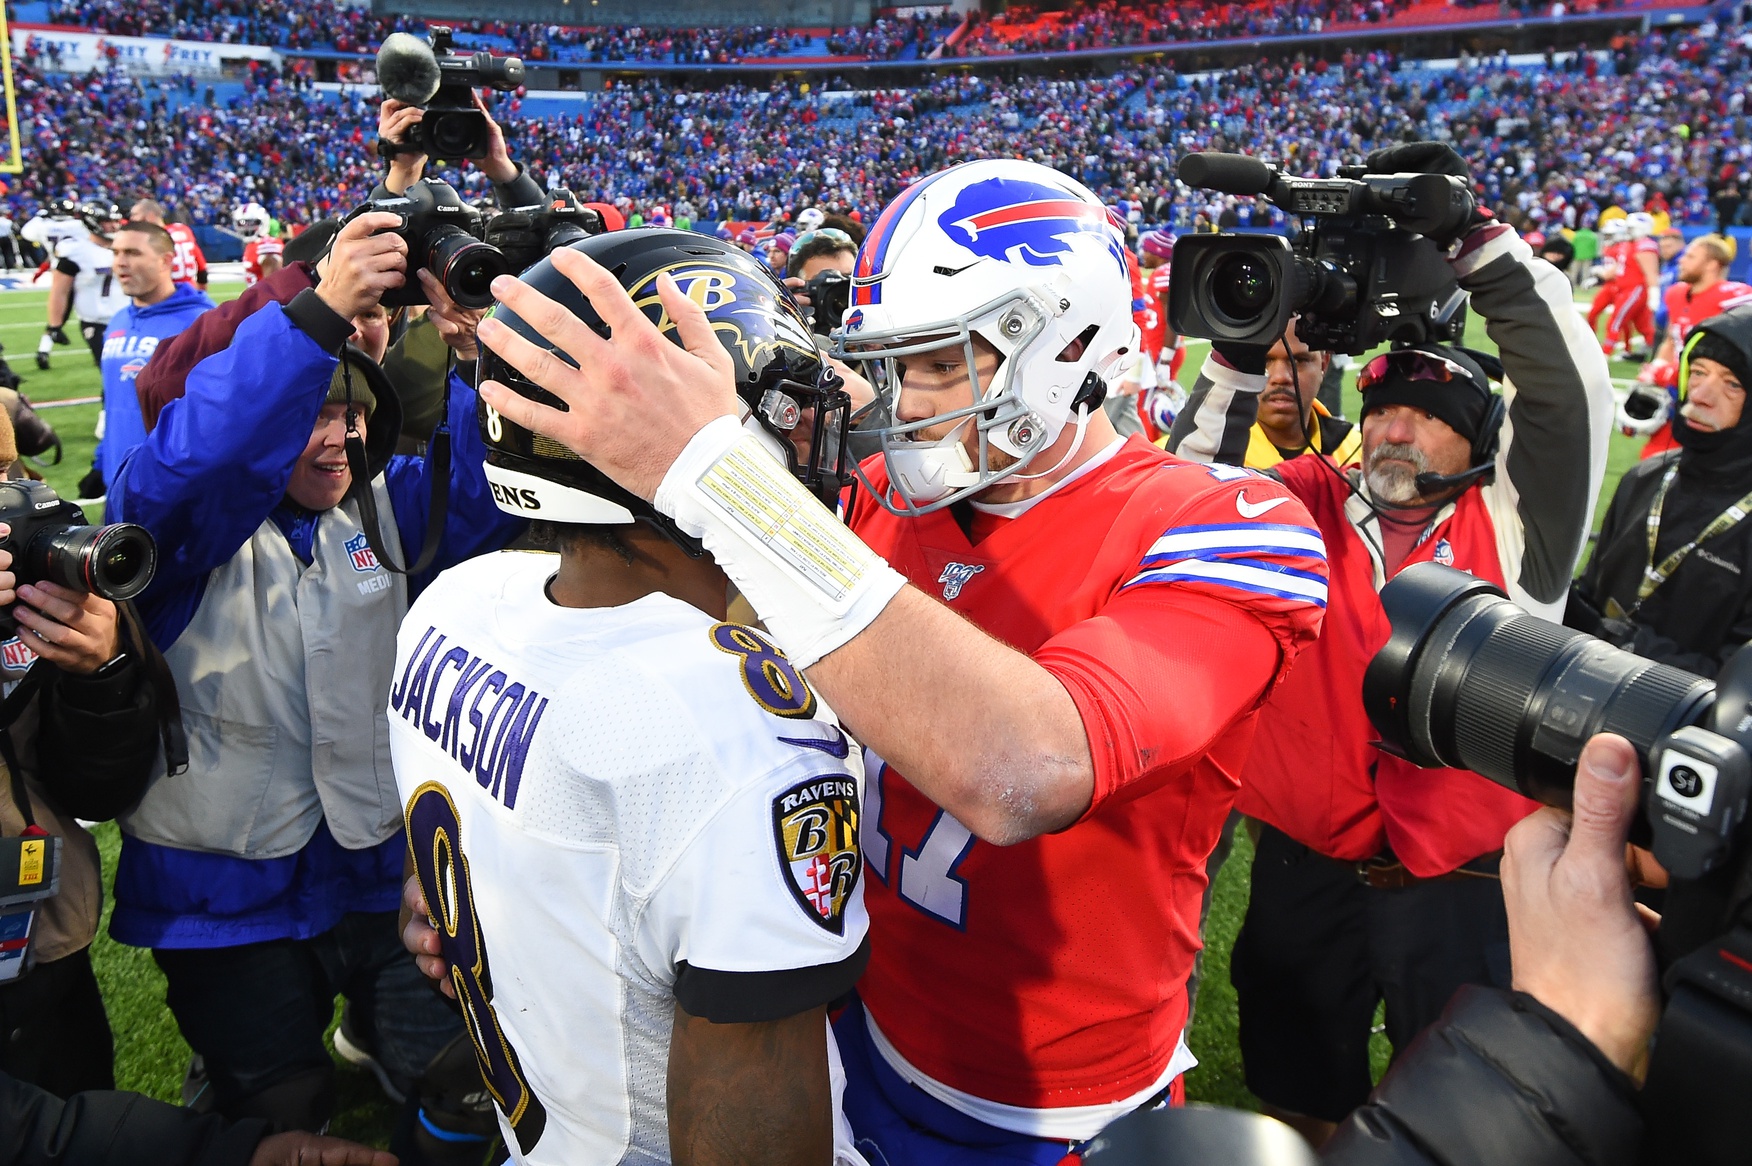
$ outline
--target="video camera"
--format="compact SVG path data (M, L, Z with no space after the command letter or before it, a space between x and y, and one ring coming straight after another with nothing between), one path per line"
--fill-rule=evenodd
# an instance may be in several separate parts
M505 209L486 224L484 238L505 253L514 274L523 272L557 249L604 232L605 226L598 212L582 205L570 189L559 188L551 192L544 203Z
M1752 785L1752 652L1740 651L1712 681L1628 653L1592 636L1528 615L1493 585L1451 568L1425 562L1403 570L1380 592L1392 635L1364 673L1363 706L1383 739L1379 746L1421 765L1465 768L1546 804L1569 808L1580 749L1597 732L1615 732L1632 742L1643 761L1643 816L1631 840L1649 848L1671 877L1657 941L1667 1002L1641 1102L1649 1128L1640 1162L1700 1166L1744 1162L1752 1135L1752 960L1752 847L1747 846L1746 818Z
M478 87L510 92L524 83L524 65L518 57L495 57L483 50L463 55L454 49L452 28L436 24L429 26L430 42L406 33L393 33L384 40L376 59L376 76L385 96L425 109L424 118L412 128L404 145L379 142L379 153L414 152L449 161L486 158L491 140L486 117L475 105L474 92Z
M50 581L120 602L140 594L152 580L156 564L156 543L144 527L129 523L89 526L79 505L61 498L46 483L28 480L0 481L0 521L11 528L0 547L13 555L11 570L20 584ZM16 628L11 605L0 609L0 636L10 636Z
M1440 249L1428 238L1458 234L1474 214L1475 202L1465 180L1445 174L1366 174L1362 167L1345 167L1332 179L1285 176L1274 165L1243 155L1200 153L1181 158L1177 174L1187 185L1239 195L1263 195L1303 223L1294 243L1272 234L1193 234L1177 239L1171 267L1169 319L1177 333L1222 342L1268 347L1277 342L1295 316L1297 337L1312 349L1356 355L1387 343L1457 342L1463 337L1466 299Z
M473 310L492 305L491 280L502 274L514 274L511 261L499 248L484 241L481 212L463 202L453 187L437 179L425 179L412 183L401 196L367 201L347 215L348 222L365 213L386 212L398 215L403 221L393 232L403 238L408 248L407 279L401 287L387 291L380 302L391 308L428 303L416 273L421 267L430 271L457 305Z

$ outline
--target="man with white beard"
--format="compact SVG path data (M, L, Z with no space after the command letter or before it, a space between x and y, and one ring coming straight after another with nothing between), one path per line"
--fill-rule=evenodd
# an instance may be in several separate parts
M1390 631L1377 591L1403 568L1426 560L1466 570L1496 585L1531 613L1558 622L1603 475L1613 403L1607 366L1572 303L1568 281L1504 224L1475 223L1447 252L1456 277L1499 348L1501 365L1479 353L1435 343L1396 348L1371 359L1360 371L1362 459L1353 466L1316 453L1281 461L1269 470L1306 506L1320 530L1331 572L1322 636L1271 691L1261 713L1235 809L1261 822L1249 909L1231 958L1247 1084L1269 1113L1287 1120L1317 1145L1370 1091L1369 1034L1377 1005L1385 1000L1387 1036L1400 1051L1464 983L1507 985L1506 922L1497 871L1505 832L1536 804L1468 771L1420 768L1382 751L1361 700L1363 671ZM1189 459L1241 463L1268 382L1266 349L1217 344L1171 437L1169 450ZM1257 518L1260 505L1242 495L1242 518ZM1222 559L1221 547L1201 542L1198 556Z

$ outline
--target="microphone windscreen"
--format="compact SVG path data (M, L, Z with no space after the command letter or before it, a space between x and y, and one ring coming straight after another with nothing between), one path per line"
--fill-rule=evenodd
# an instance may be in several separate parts
M1189 186L1240 195L1262 194L1269 190L1274 179L1273 169L1257 159L1242 155L1219 153L1194 153L1182 157L1177 167L1178 178Z
M386 96L407 104L425 106L436 93L440 84L440 69L431 46L425 41L408 33L395 32L385 39L376 59L376 74L378 82Z

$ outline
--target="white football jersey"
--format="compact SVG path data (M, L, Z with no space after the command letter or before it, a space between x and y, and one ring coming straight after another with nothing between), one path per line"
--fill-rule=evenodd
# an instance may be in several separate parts
M412 607L400 630L389 708L392 752L412 849L510 1150L518 1162L572 1166L669 1161L666 1088L673 1009L724 1022L779 1019L832 1001L850 989L868 958L857 827L861 767L832 715L765 636L658 593L614 609L558 607L544 591L560 560L551 555L501 551L441 574ZM861 1164L837 1106L843 1082L831 1036L837 1162Z
M90 238L90 229L80 219L52 217L39 214L27 221L20 230L21 238L43 248L52 258L62 242Z
M113 252L90 237L62 241L55 251L56 269L60 270L64 264L74 267L74 311L83 324L104 324L131 302L112 275Z

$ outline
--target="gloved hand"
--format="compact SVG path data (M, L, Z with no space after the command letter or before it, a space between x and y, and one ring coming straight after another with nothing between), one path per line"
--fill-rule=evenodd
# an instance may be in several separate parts
M1266 361L1269 350L1268 346L1238 344L1213 341L1213 352L1223 363L1239 372L1255 375L1264 375L1266 368Z
M65 346L71 344L62 326L48 326L44 329L55 345Z
M1465 180L1471 186L1472 171L1465 159L1446 143L1433 141L1420 141L1382 148L1371 152L1365 160L1365 172L1373 174L1415 173L1447 175ZM1431 239L1445 249L1481 224L1494 221L1494 214L1476 204L1471 217L1457 233L1449 237Z
M1676 383L1677 366L1673 362L1665 360L1652 360L1642 366L1636 378L1640 383L1666 387L1673 387Z
M1647 290L1647 306L1651 312L1656 311L1660 308L1661 304L1660 290L1654 286L1650 286Z

